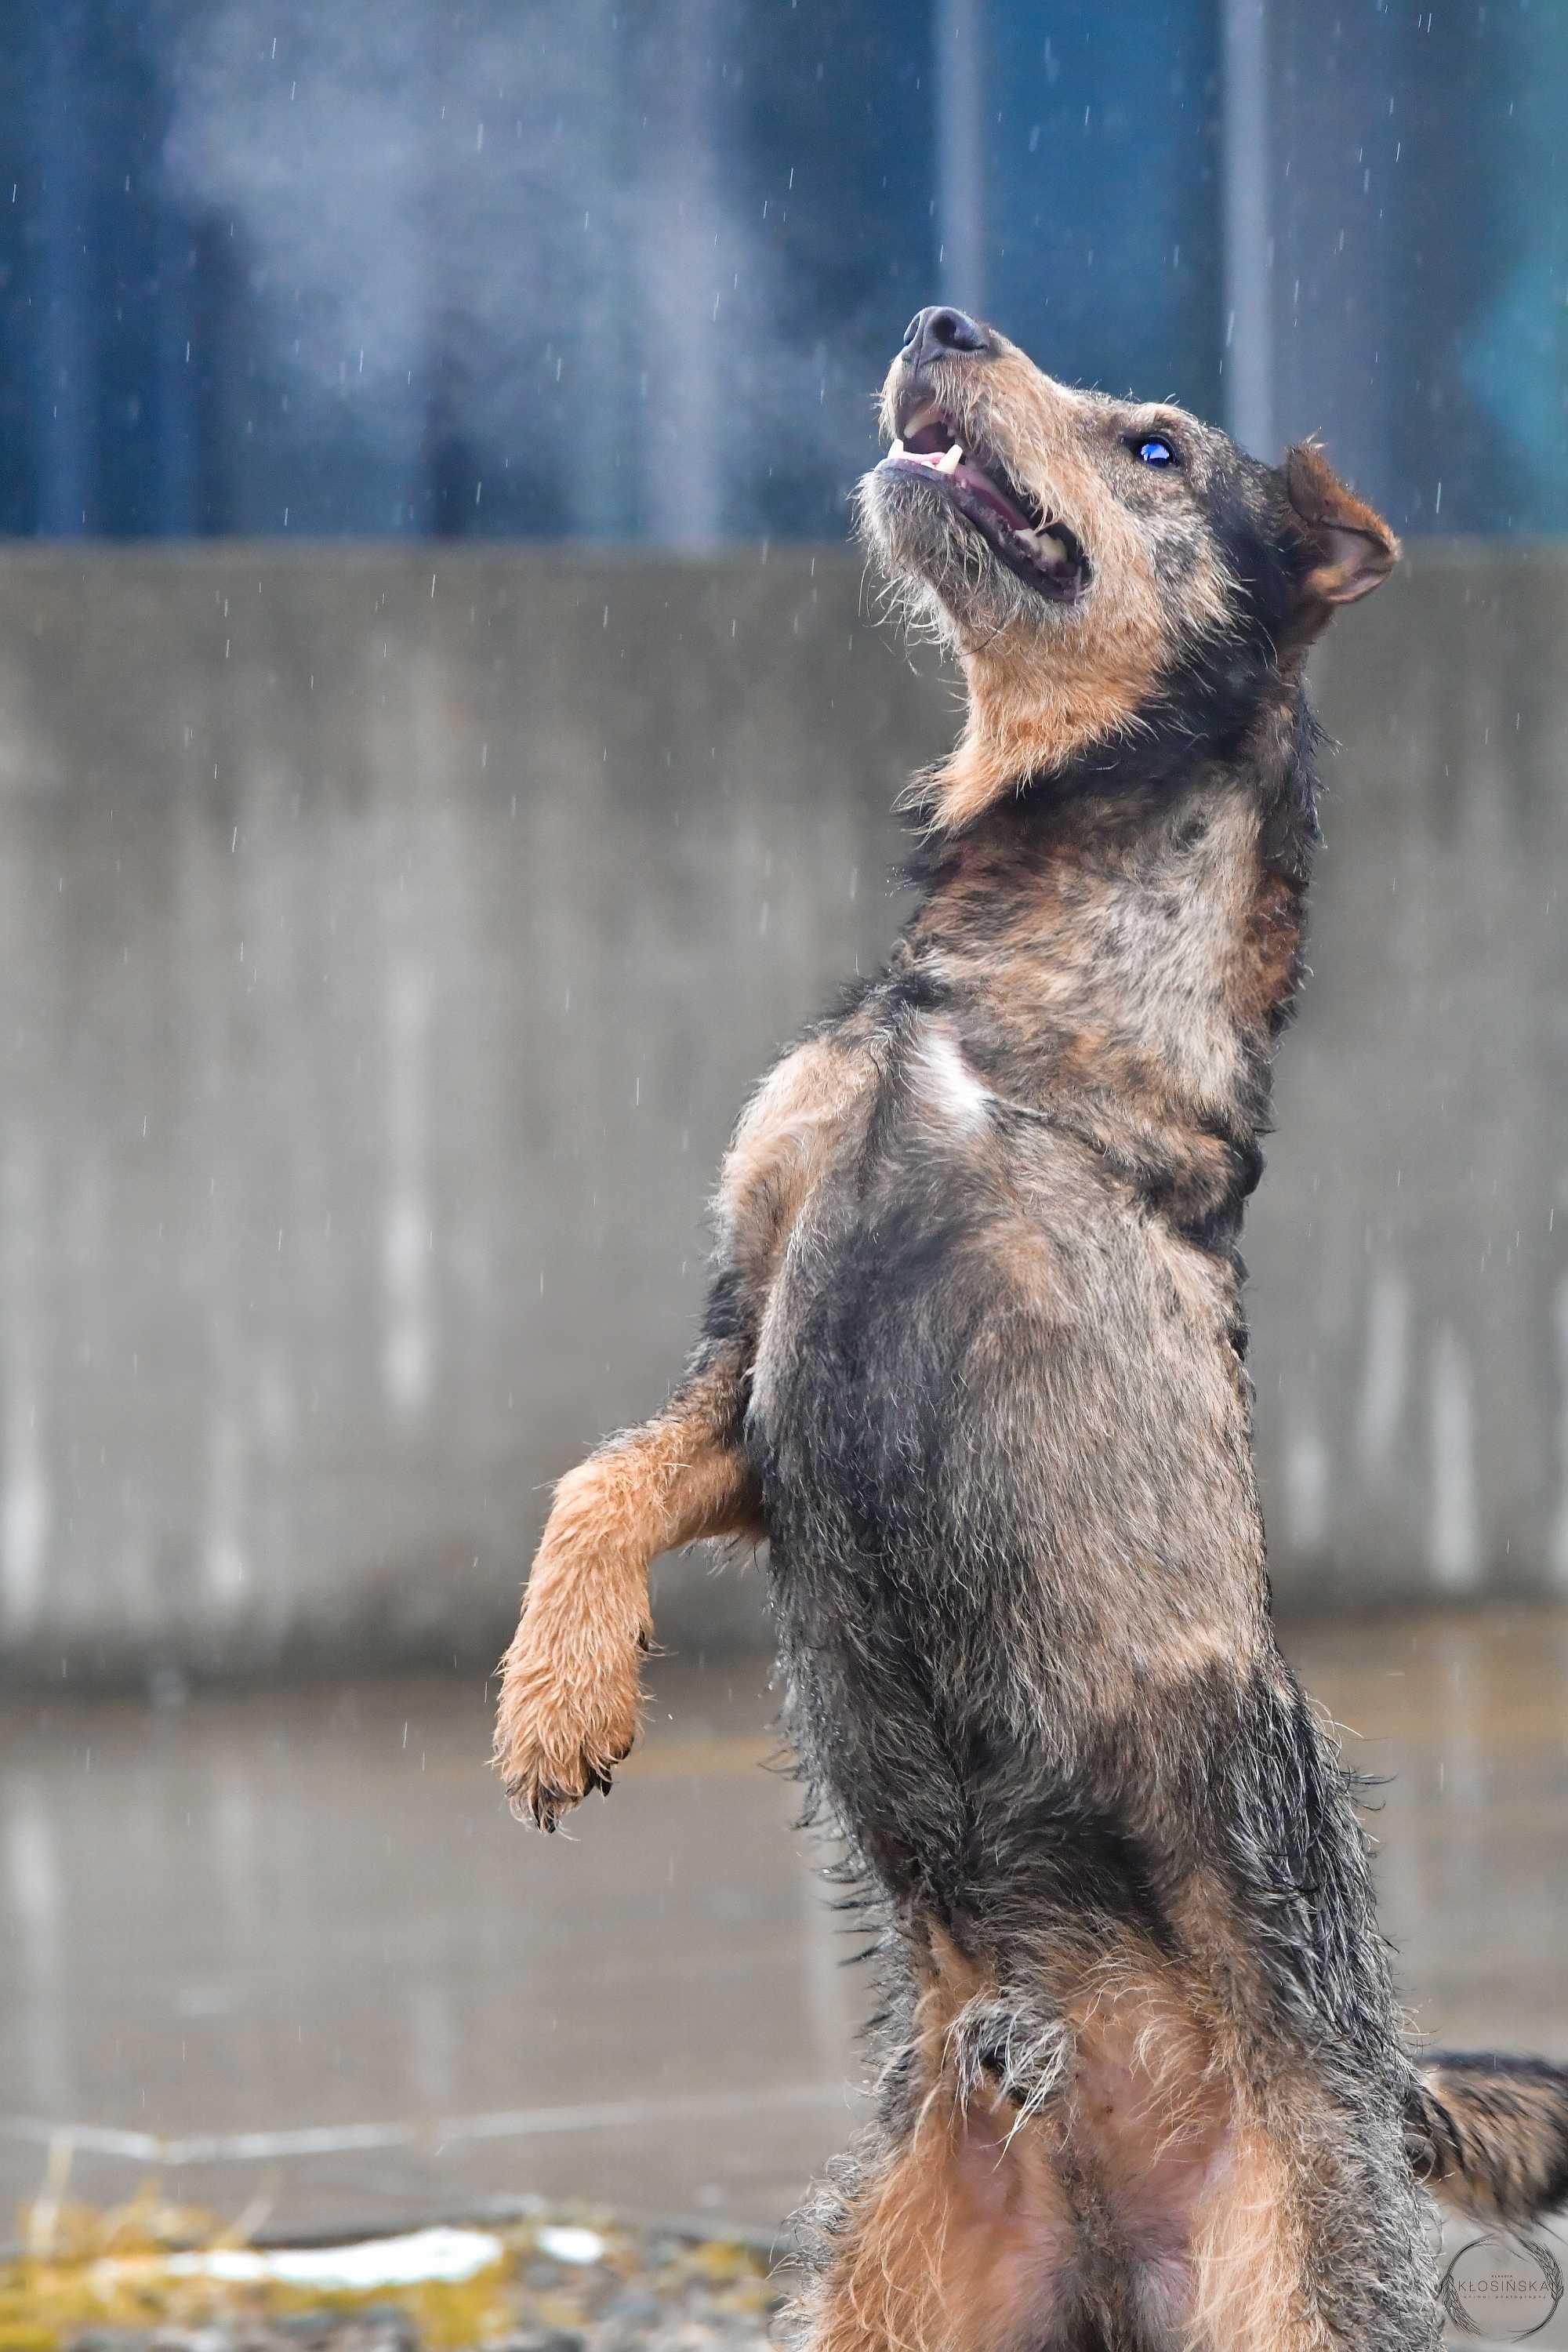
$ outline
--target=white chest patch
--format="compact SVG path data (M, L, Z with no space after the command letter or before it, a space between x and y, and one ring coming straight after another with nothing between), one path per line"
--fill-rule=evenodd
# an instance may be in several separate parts
M946 1028L929 1022L922 1029L915 1058L916 1077L924 1101L947 1122L969 1132L984 1125L994 1097L973 1070L957 1041Z

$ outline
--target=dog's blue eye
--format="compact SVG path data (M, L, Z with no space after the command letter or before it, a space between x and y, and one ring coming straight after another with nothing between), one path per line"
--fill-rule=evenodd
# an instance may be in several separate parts
M1173 451L1164 440L1155 437L1143 440L1138 446L1137 454L1142 462L1151 466L1163 467L1173 463Z

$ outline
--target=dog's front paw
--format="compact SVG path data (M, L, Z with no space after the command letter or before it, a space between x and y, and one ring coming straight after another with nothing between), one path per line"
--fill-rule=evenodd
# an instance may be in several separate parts
M628 1755L637 1736L641 1708L640 1664L647 1636L635 1628L611 1635L599 1631L591 1642L560 1639L542 1612L539 1622L528 1612L504 1663L494 1755L513 1811L552 1832L566 1811L595 1788L607 1794L614 1769Z

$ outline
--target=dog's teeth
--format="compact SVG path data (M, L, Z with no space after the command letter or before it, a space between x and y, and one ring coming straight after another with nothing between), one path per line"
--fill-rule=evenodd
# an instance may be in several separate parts
M902 438L895 438L890 445L889 457L895 458L902 457L905 453L905 446Z
M955 472L962 460L963 453L962 446L955 442L949 448L944 457L937 462L937 470L943 475L951 475Z
M1067 551L1064 543L1049 530L1040 530L1016 534L1035 561L1047 564L1065 563Z

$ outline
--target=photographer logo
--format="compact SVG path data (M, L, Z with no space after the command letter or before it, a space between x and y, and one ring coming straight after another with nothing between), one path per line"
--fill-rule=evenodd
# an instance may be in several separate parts
M1500 2343L1522 2343L1539 2333L1555 2315L1564 2296L1564 2280L1561 2266L1550 2248L1533 2238L1487 2234L1471 2242L1454 2254L1442 2274L1439 2291L1447 2323L1454 2331Z

